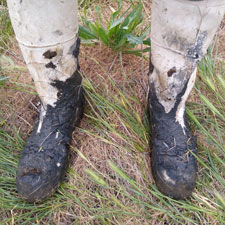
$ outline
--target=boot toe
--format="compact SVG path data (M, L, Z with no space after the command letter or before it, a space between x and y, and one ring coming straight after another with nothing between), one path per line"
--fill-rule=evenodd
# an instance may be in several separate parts
M66 170L68 162L68 157L69 147L64 140L65 138L63 135L59 136L58 141L53 141L53 136L55 135L54 132L52 137L51 135L43 146L42 151L39 151L39 145L36 145L37 137L31 135L24 150L22 152L18 167L16 185L17 183L17 190L20 196L25 200L29 202L37 202L45 199L51 196L54 191L58 188L64 177Z
M195 181L196 175L195 170L190 171L190 169L185 170L187 171L182 170L181 174L180 172L176 170L161 169L157 169L154 171L153 169L153 176L156 183L157 188L164 194L174 199L179 200L185 199L189 197L192 193L194 189L195 185Z
M35 202L39 201L44 198L48 197L46 190L48 185L47 185L46 181L45 183L41 177L41 175L28 174L20 177L17 177L17 190L19 194L21 197L29 202Z
M21 167L18 171L16 183L18 193L23 199L29 202L38 202L48 197L53 193L55 189L53 185L54 183L52 179L49 179L49 176L48 176L42 172L38 171L38 169L33 169L35 168L23 170L23 172L22 173Z

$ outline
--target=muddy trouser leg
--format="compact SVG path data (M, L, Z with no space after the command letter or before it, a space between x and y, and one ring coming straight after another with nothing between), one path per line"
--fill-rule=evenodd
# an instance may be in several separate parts
M69 145L71 141L71 137L74 127L79 121L82 115L83 107L83 91L81 85L82 78L79 73L78 55L80 42L77 35L78 31L77 12L77 0L66 1L54 0L7 0L10 16L17 40L21 49L24 58L35 85L41 101L41 107L39 120L27 141L25 148L21 154L17 174L17 189L20 195L25 199L29 201L39 201L51 195L56 189L64 177L68 160Z
M220 0L216 1L210 0L153 0L152 13L151 42L150 72L149 79L149 86L150 88L148 101L150 114L150 121L153 135L152 144L152 152L151 161L153 176L157 186L161 192L176 199L182 199L190 196L194 188L195 184L197 165L196 160L192 153L196 153L196 145L195 140L190 132L185 113L185 103L194 85L198 63L205 54L223 18L225 10L225 0Z

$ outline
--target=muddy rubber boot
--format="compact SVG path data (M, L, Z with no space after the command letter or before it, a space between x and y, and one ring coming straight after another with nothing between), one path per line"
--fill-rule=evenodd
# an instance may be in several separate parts
M195 1L185 0L154 0L152 8L151 46L148 105L151 130L152 130L151 163L153 177L158 188L162 193L175 199L184 199L190 196L194 189L197 170L197 162L195 156L197 154L196 141L191 133L186 116L185 105L187 99L193 87L196 77L197 65L206 52L224 15L225 7L225 0L220 0L216 1L210 0Z
M84 99L83 90L81 84L82 79L79 73L79 65L74 74L64 82L60 81L52 82L52 85L57 88L59 97L54 107L47 105L45 110L43 105L42 107L39 120L27 141L25 148L22 153L19 161L16 181L18 193L25 199L30 202L40 201L52 195L61 183L65 175L68 163L69 148L71 141L72 133L76 125L78 125L83 114ZM73 53L77 54L78 50Z
M81 83L82 79L79 70L78 57L80 42L77 36L78 31L77 12L77 1L41 0L25 0L21 1L15 0L7 0L10 16L15 33L17 39L24 58L37 90L41 103L41 107L39 120L27 141L25 148L21 154L18 167L16 183L18 192L22 198L30 202L35 202L40 201L48 197L57 189L64 177L68 163L69 146L74 128L79 122L83 113L84 98Z
M42 200L50 196L58 187L64 178L68 162L69 147L71 142L72 133L75 127L79 122L82 116L83 112L84 99L83 92L81 85L81 78L78 72L64 83L56 82L54 85L60 89L60 97L55 107L48 105L43 117L43 108L42 110L39 121L36 125L32 133L28 139L24 150L22 151L18 166L17 177L16 181L18 193L26 200L32 202ZM41 119L42 127L40 132L37 131L40 123Z
M150 87L148 102L149 106L150 122L152 134L151 159L152 174L158 188L162 193L175 199L183 199L190 196L195 186L195 182L197 169L197 163L193 154L197 154L196 141L192 135L185 115L184 118L185 128L182 128L180 124L176 120L176 114L182 95L177 96L177 100L173 109L168 113L165 112L164 107L160 103L157 97L153 86Z

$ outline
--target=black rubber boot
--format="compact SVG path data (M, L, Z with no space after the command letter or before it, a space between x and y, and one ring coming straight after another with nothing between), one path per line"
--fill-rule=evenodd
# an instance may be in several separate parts
M55 107L48 105L45 112L45 116L41 115L39 120L43 120L40 132L38 132L38 127L39 121L36 125L32 133L28 139L25 148L21 154L18 167L16 184L17 182L17 189L21 197L30 202L35 202L40 201L50 196L57 188L59 186L65 175L68 162L69 146L71 142L72 133L75 127L79 122L83 113L84 100L83 91L81 84L82 79L79 73L79 64L76 72L68 79L64 82L56 80L51 84L59 90L58 99ZM77 46L73 56L78 57L79 47L79 40Z
M184 131L179 123L175 119L177 108L186 89L186 84L183 91L177 97L176 103L173 109L168 113L166 113L163 107L158 100L156 95L154 85L150 83L150 89L148 98L150 123L152 132L152 141L151 164L153 177L159 190L164 194L175 199L184 199L190 196L195 186L196 173L197 169L197 163L195 158L192 153L197 154L196 145L196 141L190 132L188 123L185 115L185 126Z

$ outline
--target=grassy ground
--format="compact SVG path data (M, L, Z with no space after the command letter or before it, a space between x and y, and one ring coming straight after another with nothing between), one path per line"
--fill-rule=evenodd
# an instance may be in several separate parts
M38 114L38 99L17 44L12 34L12 30L7 18L7 9L1 5L0 12L0 76L7 76L8 80L0 82L0 220L0 224L136 224L225 224L225 130L225 61L223 41L225 37L222 29L224 22L216 40L213 53L209 52L199 66L197 82L188 102L188 114L193 133L198 137L198 147L199 151L197 157L199 163L198 176L195 191L187 201L175 201L163 195L155 188L150 169L150 150L148 146L151 135L149 130L145 107L146 103L148 61L141 57L119 54L114 52L100 44L81 47L80 62L84 78L83 83L86 93L86 102L85 117L73 135L70 165L65 180L56 193L43 203L31 204L23 202L19 197L15 188L15 180L17 163L26 138L31 131ZM95 18L93 3L99 3L106 14L115 4L104 1L80 1L81 7L88 6L87 12L90 17ZM150 17L150 3L144 3L145 26ZM130 1L124 1L124 6L129 5Z

